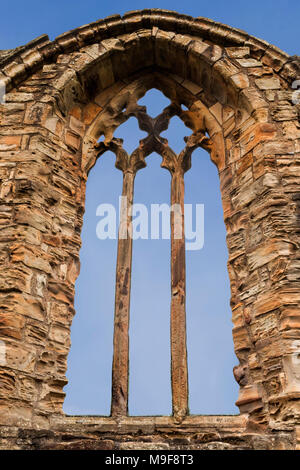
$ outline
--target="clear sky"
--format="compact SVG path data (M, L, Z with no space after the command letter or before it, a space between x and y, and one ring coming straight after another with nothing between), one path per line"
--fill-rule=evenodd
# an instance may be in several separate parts
M186 175L186 203L204 203L205 211L205 241L203 250L187 252L187 319L190 403L191 413L216 414L230 414L239 412L234 404L237 398L238 389L231 370L238 362L233 352L231 314L229 303L229 282L226 268L227 252L217 171L206 152L198 150L193 155L192 168ZM86 210L82 234L83 244L81 251L81 273L76 283L75 316L72 328L72 345L68 363L68 385L65 389L67 393L64 409L68 414L109 414L110 400L113 320L115 269L117 240L100 241L96 236L96 226L99 219L96 215L96 207L103 202L117 205L122 186L122 173L114 167L115 157L109 152L99 159L89 177L87 187ZM0 21L0 49L8 49L21 45L46 32L51 39L68 30L115 13L144 8L164 8L195 16L203 16L242 29L275 45L292 55L299 54L299 36L300 2L296 0L276 1L197 1L193 0L127 1L61 0L2 2ZM130 413L134 415L153 414L167 414L171 413L169 331L170 276L170 242L166 240L138 240L134 241L130 338ZM135 202L147 204L169 202L170 192L170 177L167 171L160 168L161 158L152 154L147 160L147 167L137 174L135 189ZM134 149L143 135L133 117L114 134L123 138L128 149ZM174 118L166 135L174 149L178 151L183 147L182 137L190 132ZM159 114L167 101L158 91L150 91L142 101L153 116Z

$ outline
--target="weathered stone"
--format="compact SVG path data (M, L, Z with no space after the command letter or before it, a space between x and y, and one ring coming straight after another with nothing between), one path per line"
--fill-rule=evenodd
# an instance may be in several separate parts
M260 88L262 90L271 90L280 89L281 85L280 84L280 80L276 77L272 77L274 78L265 78L257 79L255 82L259 89Z
M232 76L231 79L233 83L236 87L238 89L243 89L249 87L249 81L248 76L242 73L240 73Z
M252 58L247 59L241 58L243 59L237 59L237 61L241 66L246 67L261 67L263 64L255 59L250 59Z
M250 410L248 409L258 409L262 407L262 398L260 388L256 385L250 385L240 389L240 394L238 399L236 403L238 406L242 407L243 411L246 412Z
M248 47L228 47L227 46L226 51L229 57L234 58L240 58L249 57L250 55L250 48Z
M290 449L299 447L300 392L299 367L300 296L299 231L300 126L298 108L292 102L292 82L299 77L299 62L265 42L233 29L203 18L193 18L167 11L144 10L98 21L62 35L53 42L43 37L22 48L0 56L3 71L0 76L7 88L6 102L0 106L0 198L0 395L0 448L31 449L187 449ZM65 417L62 410L71 324L74 311L74 286L79 270L80 232L84 207L85 184L89 170L107 149L115 151L117 167L124 173L124 193L132 200L135 173L145 165L145 158L154 150L163 156L163 164L172 174L172 201L183 205L184 173L191 167L191 154L199 145L208 151L219 172L229 255L228 269L230 278L234 346L239 362L233 371L240 386L239 405L242 415L234 417L188 416L187 361L185 338L185 281L184 240L174 237L178 224L172 217L171 353L173 417L127 418L129 342L128 341L131 259L131 241L120 238L117 272L113 377L113 418ZM113 138L115 130L132 115L148 134L131 156L124 151L121 140ZM193 131L182 152L177 156L160 136L175 114ZM150 88L159 88L173 103L155 121L136 105L138 101ZM106 143L98 141L103 134Z

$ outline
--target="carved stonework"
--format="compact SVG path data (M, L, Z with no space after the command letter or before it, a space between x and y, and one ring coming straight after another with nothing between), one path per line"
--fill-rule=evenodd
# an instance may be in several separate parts
M45 35L17 49L0 54L0 86L5 85L5 102L0 103L0 413L0 448L179 449L300 449L300 408L299 363L300 339L299 213L300 143L299 104L293 102L294 84L299 78L299 60L248 34L204 18L193 18L173 12L154 9L130 12L122 18L117 15L73 30L51 41ZM97 158L107 150L112 150L116 156L116 165L123 173L123 193L132 205L135 173L146 165L147 156L154 151L162 156L162 166L171 172L171 201L179 210L171 216L172 234L171 332L173 415L169 417L128 417L128 330L132 241L129 237L119 236L117 269L112 404L112 417L66 417L62 410L74 303L75 280L79 272L80 233L83 219L86 179ZM184 173L190 169L192 152L198 147L206 148L218 170L227 238L234 348L238 363L233 373L240 387L237 403L241 414L237 416L189 416L185 334L185 261L183 219L184 185ZM114 138L115 130L132 115L148 134L130 155L124 150L122 140ZM193 131L178 156L161 135L175 114ZM150 88L158 88L172 104L153 120L138 102ZM120 227L120 235L130 231L131 218L126 215ZM175 237L175 231L182 229L182 238Z

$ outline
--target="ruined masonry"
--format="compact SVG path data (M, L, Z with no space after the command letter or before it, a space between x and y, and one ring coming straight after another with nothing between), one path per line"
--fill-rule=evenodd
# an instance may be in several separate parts
M300 449L300 145L300 106L295 99L295 81L300 79L300 57L291 57L277 48L244 32L204 18L194 18L163 10L143 10L109 17L66 33L51 41L45 35L13 50L0 51L0 82L7 89L0 111L0 449ZM80 235L84 210L85 187L89 171L107 149L116 154L116 165L123 173L123 192L132 203L135 173L146 164L146 156L155 151L161 155L163 167L172 173L171 200L181 205L184 199L184 174L190 167L191 154L198 147L206 148L218 169L229 253L228 269L230 277L234 348L239 362L233 371L240 388L237 404L241 413L236 416L189 416L185 332L185 263L184 242L173 237L176 224L172 218L171 293L171 367L173 416L128 417L128 330L132 242L128 239L119 239L117 269L112 395L111 417L87 417L65 416L62 409L65 394L67 359L70 343L70 327L74 313L74 284L79 272ZM132 115L148 134L130 156L124 151L121 139L114 138L114 131ZM193 131L181 153L176 155L160 135L175 114ZM158 88L172 103L157 118L151 119L137 101L151 88ZM130 220L124 219L124 230L130 229Z

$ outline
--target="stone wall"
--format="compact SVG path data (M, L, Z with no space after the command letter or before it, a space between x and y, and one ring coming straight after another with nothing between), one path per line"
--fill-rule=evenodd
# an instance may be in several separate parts
M136 449L144 442L156 442L173 448L177 446L204 445L202 438L223 448L233 445L244 448L295 448L300 437L300 293L299 216L300 138L299 107L293 101L293 81L300 78L299 59L245 33L203 18L193 18L167 11L144 10L129 13L122 18L117 15L68 32L51 42L45 35L25 46L0 54L0 80L6 87L5 103L0 105L0 258L0 432L3 448L60 447L63 433L70 435L71 446L90 439L91 426L98 431L92 438L92 447L104 445L120 447L124 434ZM233 371L241 391L237 402L242 416L230 418L195 417L191 432L189 415L177 425L172 418L162 418L166 430L162 441L160 426L149 425L140 418L139 427L148 438L138 440L124 417L125 426L119 434L120 422L111 418L65 418L62 410L71 324L74 313L74 284L79 271L80 234L84 209L85 185L90 170L100 154L98 139L103 134L107 148L112 145L114 130L132 114L132 105L152 87L160 89L170 100L178 115L193 132L193 138L210 152L212 160L218 167L227 237L234 344L239 363ZM202 435L193 441L190 433ZM224 431L224 422L232 431ZM178 444L170 436L175 433ZM189 109L183 112L182 103Z

